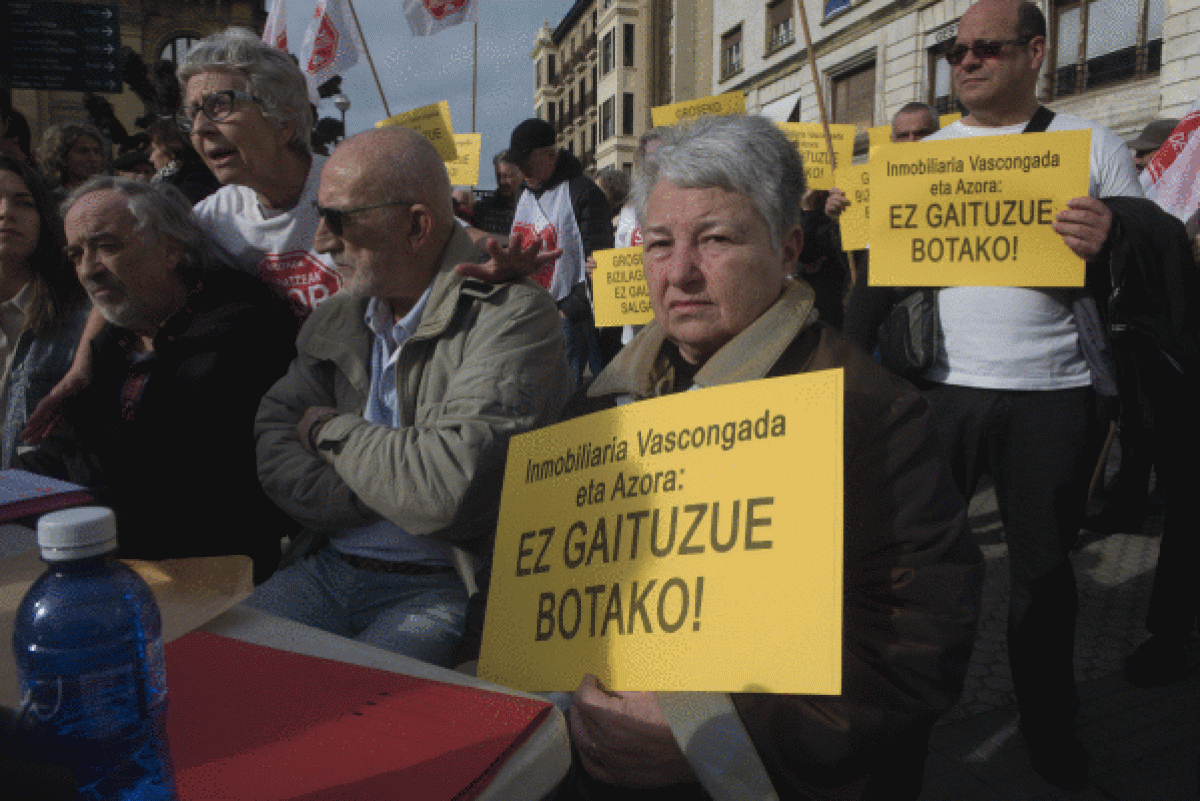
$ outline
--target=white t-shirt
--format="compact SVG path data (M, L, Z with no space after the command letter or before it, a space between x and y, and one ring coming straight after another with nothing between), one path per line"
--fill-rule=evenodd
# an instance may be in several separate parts
M313 252L312 245L320 218L315 206L321 173L327 157L314 155L310 170L298 202L293 208L279 212L263 209L253 189L240 185L226 185L194 206L194 215L198 224L219 248L231 266L257 276L265 282L281 288L300 307L308 312L339 289L342 283L331 257Z
M945 346L926 377L934 382L981 388L1015 390L1051 390L1091 386L1092 376L1082 352L1070 299L1076 293L1065 290L1012 287L954 287L940 290L938 301ZM1092 197L1143 196L1132 158L1123 141L1106 128L1074 115L1056 113L1047 131L1092 129L1089 193ZM970 126L957 121L924 140L1017 134L1022 133L1027 123L994 128Z

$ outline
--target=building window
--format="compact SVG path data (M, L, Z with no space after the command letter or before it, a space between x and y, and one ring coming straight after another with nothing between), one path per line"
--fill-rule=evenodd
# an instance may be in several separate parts
M623 67L634 67L635 39L635 24L626 23L623 27Z
M928 102L941 114L947 114L955 110L955 94L950 65L945 58L945 54L955 42L952 38L929 49L928 53L929 69L929 91Z
M861 133L874 124L875 76L875 64L872 62L851 71L835 76L832 80L831 103L833 122L841 124L855 124Z
M538 59L535 66L535 89L540 88L542 83L541 79L543 62L543 59Z
M611 97L602 102L600 114L600 137L601 141L606 141L614 136L615 130L615 122L614 118L615 104L615 99Z
M556 80L555 73L555 56L551 54L547 56L547 82L552 85Z
M742 57L742 29L740 25L732 31L723 35L721 39L721 80L723 81L741 72L743 68Z
M567 113L566 122L570 122L574 120L575 115L574 98L574 90L569 88L567 98Z
M606 75L612 70L614 65L613 50L613 33L611 30L603 35L601 46L600 67L601 75Z
M1053 7L1049 22L1049 97L1069 95L1128 80L1141 78L1160 72L1165 0L1086 0L1086 4L1080 0L1059 1Z
M794 5L792 0L777 0L767 6L767 45L766 52L769 54L795 42Z
M182 35L174 38L166 43L162 49L160 55L160 59L169 61L179 64L197 42L201 41L199 36Z
M634 93L624 92L623 97L622 128L622 134L626 136L632 136L634 133Z
M851 4L851 0L825 0L825 17L828 18L849 8Z
M547 106L547 110L548 114L547 120L552 126L555 125L556 119L556 108L554 102L550 102Z

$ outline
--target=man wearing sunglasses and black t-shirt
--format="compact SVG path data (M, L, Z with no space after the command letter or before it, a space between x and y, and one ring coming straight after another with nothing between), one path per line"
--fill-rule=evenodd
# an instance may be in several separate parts
M1074 575L1068 557L1082 521L1090 476L1098 455L1096 403L1099 395L1116 396L1113 370L1095 300L1083 290L1009 287L953 287L937 293L944 343L933 366L925 375L960 489L969 498L982 471L990 472L996 483L1010 561L1009 657L1024 735L1036 770L1060 787L1083 787L1088 757L1073 728L1078 705L1073 676L1073 644L1077 601ZM1057 215L1053 227L1072 251L1086 260L1097 260L1109 239L1113 216L1099 197L1142 195L1131 157L1123 142L1108 129L1072 115L1041 112L1035 89L1047 50L1045 17L1034 3L1010 0L980 0L961 17L955 45L947 53L958 98L970 113L925 140L1016 134L1029 130L1092 130L1089 197L1075 198Z

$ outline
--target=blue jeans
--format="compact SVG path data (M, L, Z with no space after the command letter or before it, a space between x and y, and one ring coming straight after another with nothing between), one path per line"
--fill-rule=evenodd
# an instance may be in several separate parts
M600 355L599 343L596 328L590 318L575 322L562 318L561 322L564 334L569 367L575 387L580 387L585 368L589 368L593 377L599 374L603 367Z
M449 668L452 655L462 635L467 603L466 587L455 570L431 575L407 575L366 571L351 566L327 546L297 563L280 570L256 589L246 603L267 612L387 650Z

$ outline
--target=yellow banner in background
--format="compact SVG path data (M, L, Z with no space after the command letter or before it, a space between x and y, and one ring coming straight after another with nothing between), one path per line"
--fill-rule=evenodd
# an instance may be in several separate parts
M806 186L810 189L829 190L835 185L823 128L819 123L776 123L800 153L805 174ZM848 168L852 162L856 129L854 125L829 125L836 164Z
M383 127L397 125L412 129L426 137L433 145L443 160L448 163L455 161L458 156L453 134L449 109L447 100L421 107L397 114L376 123L376 127Z
M869 236L870 168L868 164L850 166L845 169L835 170L835 185L843 190L850 204L839 217L840 230L843 250L848 251L864 249L868 246Z
M469 133L467 134L454 134L453 138L458 156L454 161L445 163L452 186L474 186L478 184L481 143L481 133Z
M651 108L652 122L655 127L668 126L706 114L716 116L720 115L745 114L745 95L740 90L727 93L679 103L655 107Z
M478 676L510 687L535 691L574 690L585 673L593 673L610 689L837 694L841 685L843 373L840 369L710 388L629 404L514 437L510 442Z
M964 138L882 146L872 153L870 164L870 199L871 285L922 286L1006 286L1079 287L1084 285L1085 264L1050 227L1070 199L1088 195L1091 130Z
M939 116L939 128L944 128L956 121L962 118L963 115L959 112L944 114Z
M646 281L642 269L643 253L641 247L594 251L593 256L597 265L592 277L593 301L596 326L601 327L631 325L643 325L651 321L654 315L650 305Z
M869 149L872 149L879 146L891 143L891 132L892 126L890 125L879 126L868 128Z

